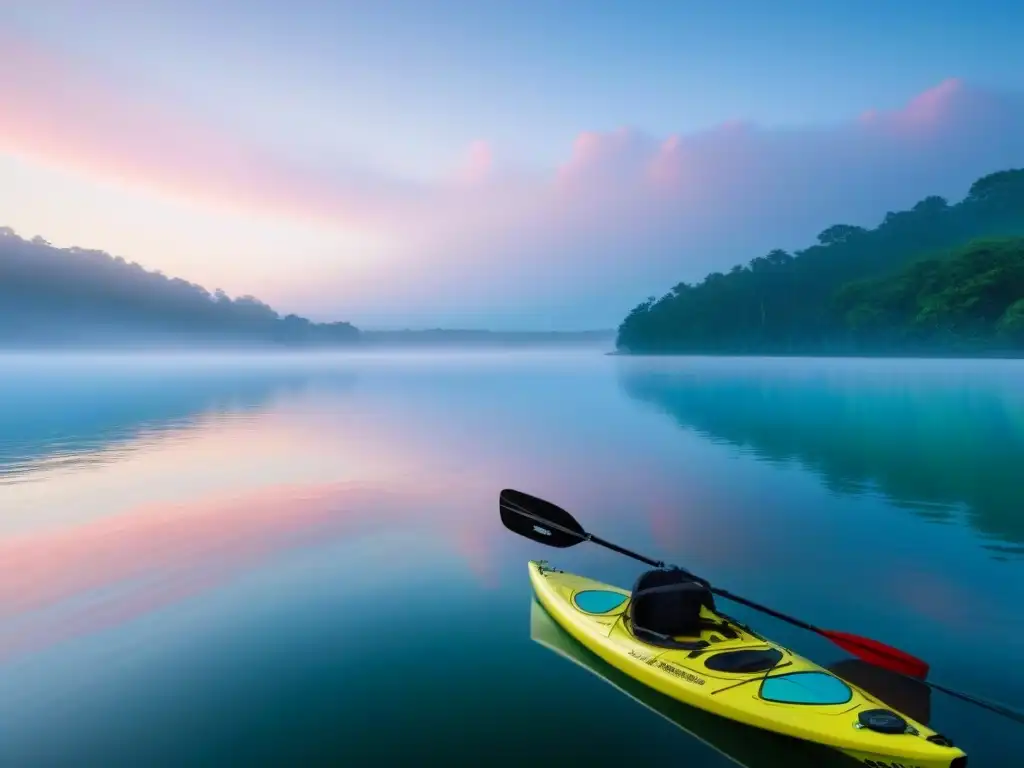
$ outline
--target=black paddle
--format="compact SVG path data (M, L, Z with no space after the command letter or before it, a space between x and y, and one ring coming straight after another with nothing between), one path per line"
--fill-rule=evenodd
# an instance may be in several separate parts
M849 633L823 629L713 586L707 581L685 570L644 556L588 533L569 512L552 503L517 490L506 489L501 492L499 502L501 520L506 528L527 538L553 547L567 548L587 540L656 568L675 568L706 587L717 596L743 605L824 637L849 653L877 666L921 682L936 690L1007 717L1024 724L1024 715L1001 705L924 680L930 667L926 662L905 652L874 640Z

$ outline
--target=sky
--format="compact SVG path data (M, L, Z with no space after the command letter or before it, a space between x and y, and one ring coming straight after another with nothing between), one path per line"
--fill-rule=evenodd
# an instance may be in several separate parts
M95 248L235 296L253 293L279 310L322 320L346 319L363 328L437 327L563 330L613 327L643 299L778 248L801 249L834 222L875 226L886 214L934 193L959 201L979 175L1024 164L1024 7L1009 0L864 0L857 2L618 0L0 0L0 224L59 245Z

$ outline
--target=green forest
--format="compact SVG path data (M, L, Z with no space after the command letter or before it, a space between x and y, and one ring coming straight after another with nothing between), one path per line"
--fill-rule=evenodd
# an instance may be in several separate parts
M232 299L219 289L211 293L199 285L152 271L101 251L72 247L61 250L38 237L26 241L9 228L0 228L0 344L15 345L147 342L315 345L349 344L359 340L359 330L348 322L316 323L295 315L280 316L274 309L250 295Z
M633 309L618 329L617 346L621 352L637 354L1024 354L1024 169L995 172L976 180L963 200L951 206L943 197L929 196L908 210L888 213L875 229L837 223L819 234L815 245L794 253L776 249L726 273L712 273L698 284L680 283L660 299L652 297Z

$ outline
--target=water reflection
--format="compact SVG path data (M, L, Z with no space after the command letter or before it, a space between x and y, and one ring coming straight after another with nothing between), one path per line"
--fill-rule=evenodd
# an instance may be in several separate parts
M273 358L184 360L163 358L115 360L41 358L3 363L12 375L3 379L4 406L0 411L6 442L0 461L0 509L0 664L109 629L122 627L175 605L209 594L240 575L274 567L292 551L308 552L323 544L386 531L417 531L436 539L486 587L495 587L496 490L522 459L509 445L516 431L497 427L490 442L479 431L482 415L505 421L509 415L472 400L481 382L456 365L427 378L421 361ZM356 391L354 365L373 385ZM503 376L487 374L483 379L513 387ZM547 466L535 478L555 473Z
M796 462L818 474L833 491L849 494L876 493L928 520L943 523L963 516L991 541L985 545L995 558L1024 554L1024 498L1024 365L1017 361L838 360L695 358L623 361L618 372L625 393L668 414L681 426L719 442L736 446L761 460L783 464Z
M805 472L778 473L762 463L746 462L740 478L734 458L623 397L613 358L559 352L558 356L406 355L328 358L118 361L0 361L0 416L8 481L0 485L0 764L403 764L430 754L443 763L503 764L493 745L520 744L523 726L531 729L530 755L509 755L511 765L543 754L554 764L605 764L618 759L606 743L567 743L561 718L540 734L521 717L551 693L553 669L534 657L521 623L529 587L524 562L539 555L536 544L508 533L497 520L497 492L511 485L571 508L594 532L642 552L675 561L800 616L865 631L927 656L936 669L986 673L986 685L947 680L996 699L1017 700L1003 662L1020 656L1018 613L1008 603L1019 583L984 593L1001 564L970 555L971 543L951 535L940 552L898 534L882 540L843 512L860 502L828 498ZM586 699L585 725L597 732L624 727L654 745L654 759L677 760L677 747L652 722ZM557 552L559 566L628 586L638 565L594 546ZM962 655L980 625L1002 655L994 667L987 654ZM711 370L685 386L706 393L730 378ZM855 569L864 599L837 601ZM401 740L379 740L381 721L403 734ZM740 430L765 416L749 403ZM764 627L782 642L796 640L780 626ZM811 460L786 443L779 455ZM800 386L779 375L768 389ZM935 509L956 508L956 498L938 498ZM703 400L689 399L690 409L703 419ZM445 706L423 707L443 689ZM863 552L880 563L864 569Z
M314 376L337 390L351 389L356 377L346 370L318 371L308 358L299 366L292 360L269 357L156 355L24 355L0 354L0 484L30 480L35 472L102 463L118 458L123 451L215 419L224 420L266 407L277 397L309 388Z
M247 494L203 500L188 504L152 504L77 524L39 530L0 539L0 665L26 653L36 653L63 641L120 625L218 587L240 573L252 569L285 552L344 538L353 538L402 523L406 527L450 525L454 520L438 512L438 500L427 498L420 488L414 496L394 489L385 490L344 483L315 486L263 488Z

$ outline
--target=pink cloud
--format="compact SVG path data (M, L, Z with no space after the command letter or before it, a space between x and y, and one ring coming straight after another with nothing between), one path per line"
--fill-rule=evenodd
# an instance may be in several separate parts
M491 175L493 166L493 149L487 141L477 140L470 145L457 172L457 178L460 183L472 186L476 186L488 181Z
M547 174L534 173L509 192L497 176L466 203L453 240L420 242L436 294L415 299L423 311L444 314L453 300L467 313L522 312L525 303L555 326L613 324L646 295L659 294L681 280L699 280L710 271L723 271L777 247L792 249L812 245L818 232L837 222L876 227L887 211L907 208L934 193L958 201L977 177L1001 169L1024 166L1024 99L1021 94L992 92L951 79L908 100L902 107L828 126L766 128L747 121L731 121L703 131L658 139L633 128L582 132L568 149L566 161ZM478 275L472 299L442 287L459 285ZM411 284L417 269L406 275Z
M373 187L389 188L388 196L365 193L377 190L289 163L273 153L249 144L150 94L135 93L81 64L23 39L0 33L0 100L5 105L0 115L0 152L40 159L55 166L77 169L106 178L152 188L178 196L257 211L281 213L304 218L325 218L336 223L363 223L396 212L414 190L385 179L374 180Z
M185 196L281 215L378 230L397 238L402 275L381 274L375 303L405 302L413 291L422 310L441 310L473 279L480 312L523 306L524 297L549 303L552 314L599 294L621 303L603 310L610 321L651 292L747 260L773 247L803 247L828 225L842 222L874 226L887 211L907 207L930 193L959 198L978 175L1024 164L1024 99L1018 94L989 92L952 78L911 98L898 110L870 110L837 125L771 128L737 120L695 133L656 137L632 128L582 131L566 150L565 161L547 169L499 169L500 149L481 139L469 145L460 163L434 184L413 183L386 176L326 171L297 165L270 151L246 145L152 94L145 99L41 48L6 36L0 38L0 149ZM326 299L319 283L308 290Z
M608 176L615 174L620 181L637 170L651 146L651 139L632 129L623 127L607 133L588 131L579 134L573 142L568 161L559 169L558 178L565 183L581 182L590 183L594 181L594 174L604 173Z
M912 99L903 110L896 114L898 118L910 123L935 125L948 116L955 109L957 100L966 96L966 85L961 79L953 78L944 81L936 86L925 91Z
M685 166L685 159L683 155L683 139L676 133L664 140L650 161L648 167L648 173L651 183L657 187L671 190L680 186Z

